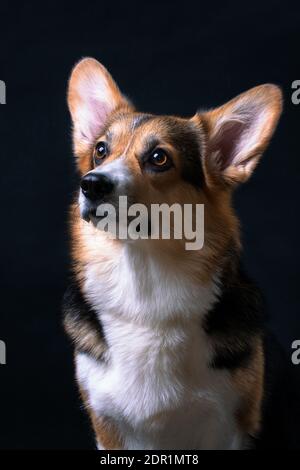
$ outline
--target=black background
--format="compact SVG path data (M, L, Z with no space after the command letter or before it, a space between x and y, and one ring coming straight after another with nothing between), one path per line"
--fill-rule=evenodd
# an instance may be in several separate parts
M0 337L7 344L7 366L0 366L0 448L93 448L93 441L87 418L81 411L73 379L72 350L62 330L60 303L67 282L69 265L67 216L68 208L76 183L71 146L70 121L66 104L66 85L72 66L83 56L93 56L105 64L124 91L141 110L158 113L191 115L199 108L206 108L220 104L250 87L266 82L281 84L285 97L285 109L276 134L253 178L236 194L236 206L242 221L246 266L263 290L269 305L271 327L290 357L292 340L300 339L299 284L299 223L298 194L300 181L299 128L300 108L291 103L291 82L300 78L299 61L299 7L296 2L268 1L178 2L120 2L100 0L96 2L34 4L29 1L18 7L1 2L0 49L0 79L7 83L7 105L0 106L1 278L1 298ZM294 366L296 374L300 375L300 366Z

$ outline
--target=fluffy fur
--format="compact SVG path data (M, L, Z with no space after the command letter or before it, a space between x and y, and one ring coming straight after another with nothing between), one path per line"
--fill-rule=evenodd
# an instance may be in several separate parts
M74 270L74 280L65 300L65 327L75 345L76 376L86 407L90 413L99 449L236 449L248 447L252 438L260 432L262 402L264 393L263 308L259 292L242 271L239 260L240 252L239 224L231 205L232 191L237 184L248 179L273 133L281 110L281 92L275 85L265 85L252 89L221 107L206 113L198 113L191 119L138 113L122 95L106 69L93 59L85 59L76 66L72 73L69 85L68 99L74 126L74 148L80 173L97 172L109 176L115 183L114 194L108 198L114 204L118 195L127 195L132 202L141 202L149 206L154 203L201 203L205 205L205 241L203 249L196 252L184 250L184 240L139 240L132 242L111 239L79 216L87 218L92 204L79 191L79 210L75 204L71 212ZM172 167L160 174L150 171L146 161L147 152L156 147L165 149L172 158ZM94 167L93 161L94 147L100 140L108 143L109 153L101 165Z

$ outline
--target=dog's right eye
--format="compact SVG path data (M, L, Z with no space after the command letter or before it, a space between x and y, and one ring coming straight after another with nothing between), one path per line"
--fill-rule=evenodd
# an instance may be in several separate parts
M108 152L107 146L108 145L104 142L101 141L96 144L94 152L94 163L96 166L100 164L102 160L106 157Z

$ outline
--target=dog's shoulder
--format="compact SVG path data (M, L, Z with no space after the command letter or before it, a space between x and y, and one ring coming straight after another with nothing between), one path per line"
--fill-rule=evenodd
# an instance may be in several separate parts
M70 283L63 297L63 320L65 331L73 342L77 351L83 352L87 353L97 359L100 359L106 351L106 344L103 329L100 321L95 311L90 305L83 295L79 282L74 278Z
M220 280L220 295L218 300L212 308L203 319L203 327L206 333L213 343L215 351L212 366L217 369L225 369L233 371L239 368L245 368L251 361L257 347L257 338L262 338L265 326L266 312L265 301L261 291L252 279L248 276L239 260L235 260L235 262L227 266Z

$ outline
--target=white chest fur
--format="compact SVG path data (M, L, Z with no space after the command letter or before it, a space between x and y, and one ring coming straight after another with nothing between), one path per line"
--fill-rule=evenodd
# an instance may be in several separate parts
M234 414L238 399L231 387L226 373L215 373L206 367L207 351L199 341L199 328L194 324L194 330L189 333L174 329L167 334L162 336L157 332L144 331L134 325L114 325L114 333L110 332L110 345L115 346L111 350L107 364L98 362L81 352L77 357L77 378L88 394L89 404L97 416L110 416L118 426L125 441L125 446L130 449L222 449L236 446L237 432L234 420Z
M131 449L214 449L235 448L240 446L240 439L235 424L234 415L238 402L238 397L231 387L227 372L216 372L208 367L211 357L210 345L201 328L201 318L216 299L217 289L215 285L199 287L177 276L166 266L158 267L142 257L124 252L117 263L113 260L91 265L86 272L85 294L99 315L108 347L107 362L98 362L81 352L77 357L77 379L87 392L90 405L97 416L110 416L117 425L125 442L125 447Z

